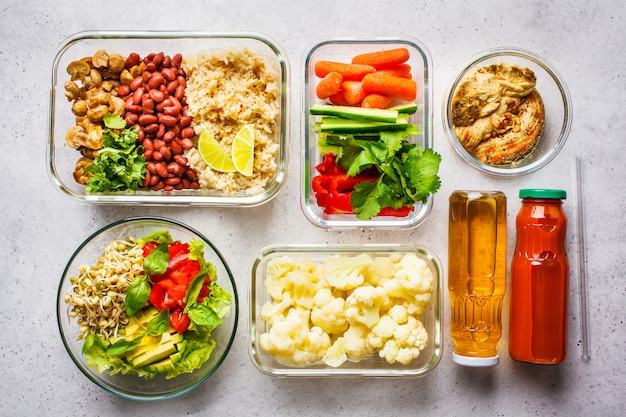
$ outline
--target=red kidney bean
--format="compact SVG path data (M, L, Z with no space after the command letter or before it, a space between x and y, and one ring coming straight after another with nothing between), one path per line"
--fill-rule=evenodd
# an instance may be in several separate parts
M164 182L163 181L159 181L154 185L153 185L152 189L156 191L158 191L164 188L165 186Z
M168 94L173 95L178 87L179 86L177 81L175 80L168 83L166 88L168 93Z
M176 135L173 131L169 130L167 130L162 139L167 142L170 142L174 139Z
M125 68L128 69L140 63L141 61L139 54L135 53L130 53L125 62Z
M138 119L140 124L144 126L152 125L157 123L158 121L158 117L150 114L142 114Z
M181 173L181 169L182 167L176 161L174 162L170 162L167 166L167 171L172 174L177 175ZM182 171L184 172L184 168Z
M188 138L184 138L180 140L180 145L181 145L183 149L188 150L192 149L194 145L192 140Z
M153 150L145 150L144 152L144 156L148 161L151 160L154 152Z
M125 116L125 120L127 125L133 125L137 123L139 115L135 113L127 112Z
M168 127L171 127L175 125L177 121L175 117L167 115L163 113L158 115L158 122Z
M177 77L177 73L173 70L170 68L163 68L161 72L164 78L168 81L172 81L176 79Z
M156 71L156 65L152 62L147 62L145 68L145 72L143 73L151 73L155 71Z
M162 66L162 65L164 58L164 53L160 52L156 54L152 60L152 61L157 68Z
M195 132L193 128L191 127L185 127L181 132L181 137L184 139L190 138L194 136Z
M139 114L143 113L143 108L141 105L137 105L133 104L129 106L126 109L132 113L136 113Z
M185 128L189 126L190 126L192 119L192 118L193 117L184 115L179 119L179 123L181 127Z
M155 163L151 161L146 164L147 172L149 172L151 174L155 174L156 172L155 167Z
M165 97L164 93L159 90L155 89L151 89L149 92L149 95L150 97L154 102L159 103L163 101Z
M172 62L172 66L177 68L181 65L182 61L182 55L179 53L173 56L171 60Z
M178 177L169 177L164 180L166 185L176 185L176 184L180 183L181 179Z
M167 167L164 163L160 162L155 164L154 165L155 173L161 177L166 177L168 174Z
M154 145L153 141L149 138L145 138L142 142L142 144L146 151L147 150L154 150Z
M152 89L158 89L160 85L164 83L165 79L160 73L156 72L149 78L148 82L148 86Z
M197 178L197 174L193 169L189 168L187 168L185 172L186 176L190 178L192 180L196 180Z
M172 157L172 153L169 147L165 146L164 146L160 148L159 151L162 155L164 160L170 160Z
M179 84L174 93L174 96L179 100L183 100L184 95L185 87Z
M171 59L169 55L166 55L163 60L163 67L169 68L171 65Z
M130 92L130 87L127 85L120 85L118 88L118 95L121 97L128 95Z
M153 111L155 107L155 105L154 101L150 96L149 94L142 96L142 105L144 109L144 113L145 111L146 110Z
M169 106L164 108L164 114L170 116L177 117L180 113L180 107L173 105L175 106Z
M156 149L153 153L152 158L156 161L161 161L163 160L163 156L161 152L157 150Z
M144 130L146 134L156 134L157 131L159 127L158 123L154 123L144 127Z
M143 85L144 80L143 79L141 76L137 76L129 85L130 89L133 91L138 90L136 89Z
M133 103L134 105L138 105L142 103L142 97L145 91L143 87L138 87L134 92L132 98Z
M183 149L178 140L172 140L170 143L170 148L171 150L173 155L183 154L182 153Z
M181 84L184 88L186 85L186 78L184 76L180 75L178 75L177 78L177 80L179 84L179 87Z
M178 155L174 155L173 158L176 163L182 167L186 167L187 163L187 159L182 155L180 154L176 154Z
M152 176L150 172L149 171L145 173L145 176L143 182L143 187L147 188L150 184L150 183Z

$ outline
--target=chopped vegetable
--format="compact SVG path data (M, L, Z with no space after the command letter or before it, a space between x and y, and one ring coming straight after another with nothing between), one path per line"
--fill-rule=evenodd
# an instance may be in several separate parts
M374 93L366 94L366 97L361 101L361 106L365 108L379 108L383 109L388 107L394 98L387 95Z

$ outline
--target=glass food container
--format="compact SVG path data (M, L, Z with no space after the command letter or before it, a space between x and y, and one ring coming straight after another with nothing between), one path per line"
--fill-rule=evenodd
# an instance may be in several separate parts
M315 126L316 118L311 115L311 106L327 102L316 97L316 88L320 79L315 75L314 66L317 61L325 60L349 63L354 55L397 48L407 48L411 56L407 62L411 67L411 76L417 83L417 111L409 116L409 122L418 126L418 135L409 136L408 140L424 148L432 148L432 90L431 83L432 71L430 54L426 47L418 41L410 38L377 38L373 39L349 38L346 39L322 39L310 46L303 57L302 67L303 87L301 126L302 130L301 165L301 206L305 216L313 224L324 229L396 229L400 228L404 229L417 227L425 220L432 208L432 195L427 199L426 203L416 203L410 213L401 217L387 216L377 216L367 220L358 220L354 214L325 214L324 209L318 205L312 185L313 178L317 175L316 166L322 162L323 158L318 148Z
M49 179L61 192L76 201L85 203L141 205L222 206L249 207L262 204L273 198L279 191L286 180L288 158L289 116L289 94L290 84L289 65L286 54L278 44L261 34L241 32L226 33L163 31L132 31L128 32L106 31L89 31L75 34L64 40L58 49L52 65L49 125L47 152ZM272 129L276 149L272 163L276 168L264 184L253 190L237 191L226 191L189 189L168 191L151 191L145 190L86 193L84 185L78 183L73 175L77 161L82 155L66 143L66 133L78 122L72 111L72 103L68 102L64 85L71 78L66 70L69 63L92 56L101 50L126 57L135 52L143 58L146 54L162 52L170 57L180 53L184 57L208 51L229 50L247 50L268 60L278 71L277 91L279 107Z
M414 245L385 244L379 245L303 245L269 246L259 251L251 267L250 306L248 336L248 348L250 357L254 365L265 374L278 377L398 377L423 376L431 372L438 365L442 351L442 295L441 290L442 270L440 262L435 254L425 247ZM365 262L369 262L369 258L396 262L405 255L409 259L419 259L432 274L432 291L429 303L419 317L428 335L427 341L419 356L406 365L397 362L390 364L375 352L359 361L347 361L338 366L330 366L320 360L313 362L296 364L283 360L279 360L277 355L264 349L261 340L270 329L268 321L278 316L270 312L285 314L286 308L281 312L263 307L269 302L276 299L275 289L267 281L281 266L289 263L307 266L309 272L322 273L323 263L332 261L358 257ZM370 266L371 271L367 273L375 274L376 267ZM384 281L380 281L377 285L381 287L385 286ZM340 293L347 297L351 290ZM333 337L341 337L339 329ZM320 324L315 318L310 322ZM382 307L379 314L384 314ZM289 310L297 310L292 306Z

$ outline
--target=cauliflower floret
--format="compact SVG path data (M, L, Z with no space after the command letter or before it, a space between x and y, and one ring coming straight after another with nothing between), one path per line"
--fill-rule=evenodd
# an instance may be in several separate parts
M422 350L426 347L428 339L428 335L426 330L421 321L412 316L408 316L405 323L396 322L392 315L385 315L380 321L378 325L373 328L371 333L368 338L369 343L383 347L379 352L379 356L391 364L395 363L396 361L406 365L419 356ZM400 314L396 318L403 316L403 312L399 312ZM403 306L395 306L399 308L403 310Z
M262 319L266 321L270 325L281 317L285 316L284 312L291 306L292 302L291 298L288 294L279 302L273 301L269 301L264 304L261 309L261 315Z
M375 286L379 285L381 281L386 280L392 278L392 276L395 264L400 260L400 255L394 255L392 256L379 256L374 258L372 265L368 269L366 276L366 282L370 284Z
M396 264L392 278L384 280L380 283L386 291L389 297L404 299L404 303L398 303L405 305L408 310L409 314L420 314L424 312L430 302L434 286L434 279L432 271L427 265L425 261L412 253L408 253L403 256L399 263Z
M319 270L317 264L309 260L303 259L297 261L287 256L279 257L273 258L268 265L268 275L264 283L267 292L273 299L280 302L285 296L289 295L293 304L310 309L313 305L313 298L319 289L328 286Z
M347 359L347 355L345 347L345 340L343 337L339 337L331 346L326 353L322 359L326 365L333 367L338 367L342 365Z
M324 276L329 285L340 290L347 290L355 288L363 284L368 268L372 265L373 261L372 257L367 254L361 254L357 256L350 256L336 255L330 256L323 262L323 270Z
M365 326L358 323L353 323L343 335L344 341L344 346L348 359L352 361L359 361L367 356L371 356L374 352L374 348L368 343L368 337L369 329Z
M330 288L321 288L315 295L313 299L313 307L311 311L311 321L315 326L319 326L325 332L329 334L342 334L348 327L348 323L345 317L344 311L345 307L345 300L340 297L334 297Z
M380 311L382 307L386 305L389 301L384 288L371 286L362 286L353 290L346 300L346 307L345 314L346 318L350 324L355 323L359 323L364 325L368 328L372 328L380 319Z
M290 308L286 316L279 316L269 328L268 332L261 334L259 341L261 348L267 352L275 355L277 359L296 365L302 365L320 360L331 345L329 336L320 327L316 326L309 328L309 310L298 308Z

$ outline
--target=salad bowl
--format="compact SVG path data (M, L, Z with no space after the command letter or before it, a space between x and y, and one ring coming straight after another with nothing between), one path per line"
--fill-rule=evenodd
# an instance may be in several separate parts
M57 300L57 317L60 336L70 358L85 377L104 390L124 398L142 401L150 401L168 399L183 395L198 387L216 372L228 354L235 336L238 319L238 297L234 279L226 262L217 249L207 238L188 226L173 220L155 217L134 217L117 221L104 227L92 234L74 251L63 272L58 289ZM204 259L215 268L213 281L224 291L230 295L230 305L222 318L223 322L215 327L207 344L210 354L207 360L191 372L183 372L172 377L164 373L157 373L148 377L138 375L114 368L101 369L97 366L90 366L84 352L87 338L80 337L82 330L68 303L68 294L73 293L73 279L84 265L94 265L95 260L112 241L120 239L138 238L162 231L168 231L174 241L189 242L194 239L204 244ZM214 347L210 350L214 341Z

